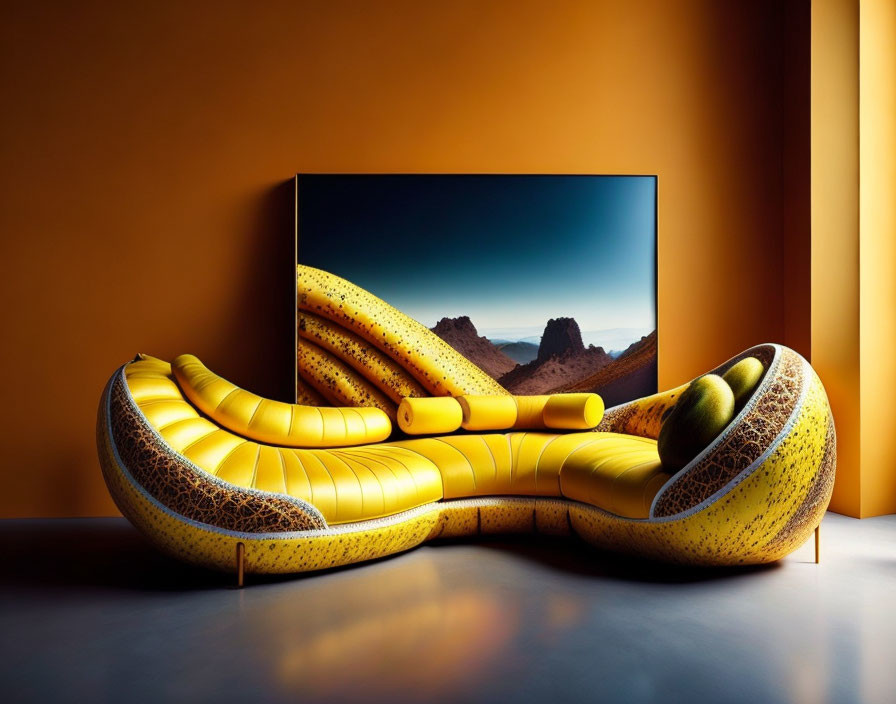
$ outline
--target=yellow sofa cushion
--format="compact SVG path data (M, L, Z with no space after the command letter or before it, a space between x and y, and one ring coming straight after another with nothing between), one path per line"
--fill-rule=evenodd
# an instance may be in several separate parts
M671 475L664 471L657 452L656 442L650 439L612 433L597 433L600 437L594 442L582 445L573 451L564 462L560 475L560 487L564 497L598 506L617 515L640 518L648 516L652 500Z
M564 497L589 503L625 517L646 518L650 502L668 476L661 470L654 440L614 433L580 432L576 433L526 432L452 435L331 449L302 449L260 443L230 431L204 417L184 396L168 363L150 359L129 364L125 371L129 388L139 410L170 447L204 471L236 486L291 495L315 505L329 525L354 522L388 516L439 500L481 496L531 496Z
M552 394L548 399L543 410L543 422L546 427L552 429L579 430L593 429L600 423L604 412L604 404L602 398L596 393L565 393L563 394Z
M264 398L240 388L206 368L199 359L192 355L184 354L174 359L171 365L173 375L183 393L199 410L224 427L253 440L292 447L331 447L350 446L384 440L392 433L391 421L383 410L372 407L319 407L285 403Z
M454 432L460 428L463 417L461 406L456 398L448 396L444 397L423 397L419 398L407 397L400 402L397 412L398 425L402 431L409 435L428 435L448 433Z
M462 396L457 399L463 411L462 428L471 431L504 430L510 429L523 430L583 430L596 428L603 416L604 406L602 398L595 393L564 393L558 394L527 396Z
M459 435L403 441L392 445L406 448L429 459L441 471L444 499L457 499L478 496L526 496L565 497L594 505L625 517L642 518L647 516L653 498L670 475L663 471L656 449L656 442L650 439L616 433L590 432L559 434L539 432L516 432L504 434Z
M462 427L466 430L474 432L505 430L513 427L517 419L517 405L516 400L513 396L485 395L466 395L456 398L462 409Z

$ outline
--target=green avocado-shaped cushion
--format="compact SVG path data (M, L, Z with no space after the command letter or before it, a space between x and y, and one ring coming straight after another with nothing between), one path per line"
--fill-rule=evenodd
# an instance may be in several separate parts
M679 471L711 443L733 418L735 410L734 393L726 381L718 375L708 374L693 381L683 393L662 426L658 438L658 452L664 468L673 473Z
M765 370L763 365L756 357L748 357L739 361L726 371L722 378L726 381L733 391L736 406L740 407L750 396L758 384Z

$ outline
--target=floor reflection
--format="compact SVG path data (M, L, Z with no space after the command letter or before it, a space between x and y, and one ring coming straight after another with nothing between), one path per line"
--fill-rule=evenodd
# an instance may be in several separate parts
M597 700L637 702L704 701L798 704L894 701L896 625L889 608L896 585L896 516L858 521L829 515L823 530L821 565L814 565L810 544L773 569L718 571L671 570L658 565L601 554L571 540L496 540L429 545L389 559L312 575L271 578L252 577L246 590L235 590L232 577L190 568L161 556L122 520L0 522L0 547L7 569L0 571L0 672L5 701L176 701L366 702L553 701Z
M265 601L253 619L252 640L266 644L258 660L272 663L272 673L284 691L347 698L361 691L376 699L398 697L409 690L419 697L450 695L453 685L462 683L464 688L494 676L493 667L519 635L522 616L520 599L505 589L488 587L477 580L475 571L446 576L434 555L416 555L413 562L391 561L355 572L351 579L343 579L344 573L326 576L318 582L305 581L300 595L286 588ZM527 623L551 638L558 638L576 622L584 606L560 594L546 594L540 623Z

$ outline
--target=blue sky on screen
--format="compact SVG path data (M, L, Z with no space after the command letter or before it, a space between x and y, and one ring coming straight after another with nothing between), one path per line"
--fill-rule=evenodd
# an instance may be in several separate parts
M368 290L430 327L443 317L469 316L480 333L492 339L515 340L540 337L548 318L573 317L579 323L585 342L616 350L655 329L655 221L656 181L655 177L604 176L377 175L299 175L299 262L333 272Z

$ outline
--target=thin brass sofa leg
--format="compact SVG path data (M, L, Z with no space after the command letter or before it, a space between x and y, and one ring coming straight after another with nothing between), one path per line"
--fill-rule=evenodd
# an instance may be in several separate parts
M241 589L244 585L244 568L245 548L244 543L238 542L236 545L236 556L237 578L237 587Z
M818 564L820 563L820 525L815 528L815 563Z

